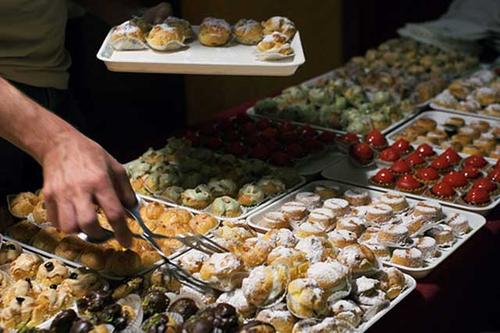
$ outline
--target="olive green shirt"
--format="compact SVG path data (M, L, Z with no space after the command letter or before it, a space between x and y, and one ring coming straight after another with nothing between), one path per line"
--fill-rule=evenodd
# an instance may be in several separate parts
M66 21L67 17L67 7L66 0L0 0L0 76L6 79L38 87L66 89L69 76L67 70L70 65L70 57L64 46Z

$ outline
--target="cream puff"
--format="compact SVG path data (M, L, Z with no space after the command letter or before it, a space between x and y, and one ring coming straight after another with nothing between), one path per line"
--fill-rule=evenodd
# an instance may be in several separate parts
M261 23L264 30L263 31L264 35L268 35L274 32L278 32L284 34L288 40L292 39L297 31L297 29L293 21L285 17L278 16L274 16L265 21Z
M231 35L231 28L229 24L224 20L210 17L206 17L201 23L198 35L198 39L202 45L209 46L222 46L228 43L230 39Z
M9 270L12 277L17 280L34 278L37 274L38 268L42 263L42 259L38 255L30 253L25 252L20 254L11 264Z
M258 43L262 40L263 36L263 29L262 25L258 22L254 20L250 19L240 19L233 27L233 34L238 42L242 44L249 45L254 45Z
M63 263L56 259L50 259L40 265L36 274L36 281L42 285L49 287L49 286L58 285L65 279L69 276L69 271L67 267Z

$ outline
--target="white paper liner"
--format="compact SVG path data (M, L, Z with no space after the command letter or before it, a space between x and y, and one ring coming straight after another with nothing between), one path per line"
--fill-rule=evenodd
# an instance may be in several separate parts
M117 304L130 306L134 311L135 313L135 318L130 321L128 327L124 330L120 332L127 333L138 333L142 332L140 327L143 320L143 316L142 301L139 295L135 294L131 294L121 299L117 303Z
M256 54L256 58L261 61L275 61L293 58L295 56L295 52L292 53L288 55L283 54L279 53L279 49L277 50L272 49L272 50L267 51L265 52L261 52L257 51Z

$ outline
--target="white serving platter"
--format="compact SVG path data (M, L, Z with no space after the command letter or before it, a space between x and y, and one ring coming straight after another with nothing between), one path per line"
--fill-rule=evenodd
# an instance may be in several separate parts
M444 111L462 115L480 118L489 119L493 120L500 121L500 118L494 116L481 114L479 113L466 112L450 108L443 107L431 102L429 105L432 109L440 111Z
M382 261L384 265L389 266L396 267L402 271L418 279L424 278L449 257L454 252L476 233L477 231L485 225L486 221L484 217L478 214L448 207L443 207L443 214L448 215L454 213L460 214L466 217L472 230L464 235L458 237L452 246L440 249L441 255L427 262L427 266L416 268L412 268L394 264L388 261ZM266 232L267 230L258 225L257 221L263 217L268 212L277 210L285 203L292 200L298 192L307 191L313 191L316 185L338 186L343 191L350 189L354 189L366 192L373 198L377 198L387 191L383 191L376 189L370 189L327 180L321 180L309 183L298 189L256 213L247 218L247 224L259 232ZM432 199L418 198L413 198L406 194L408 203L412 206L418 202Z
M289 76L294 74L300 65L306 63L299 32L293 38L291 45L295 52L295 56L290 58L272 61L263 61L257 60L255 46L250 46L232 43L222 47L208 47L201 45L197 39L189 43L187 48L169 52L160 52L149 49L130 51L116 51L110 44L111 30L104 41L97 54L97 58L105 63L109 71L120 72L153 73L188 74L219 75L268 76ZM193 27L196 34L198 27Z
M462 210L468 210L483 215L485 215L497 206L500 202L500 194L496 195L493 199L491 203L486 206L478 206L468 205L457 202L453 202L435 199L417 194L408 193L392 189L385 188L377 185L372 184L369 180L382 167L378 165L373 166L370 168L365 168L355 167L346 156L344 159L336 159L333 163L323 170L322 176L327 179L353 185L381 191L385 192L392 191L398 192L405 195L407 197L420 200L433 200L439 202L440 204L456 208Z

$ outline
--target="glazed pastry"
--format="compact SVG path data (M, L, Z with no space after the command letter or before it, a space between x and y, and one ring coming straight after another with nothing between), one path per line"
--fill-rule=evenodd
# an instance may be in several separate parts
M285 308L278 307L274 308L266 309L262 310L257 314L256 319L263 322L271 324L275 328L277 333L292 333L293 327L296 321L293 315Z
M403 225L386 225L381 228L378 234L378 241L382 244L387 245L402 244L406 242L409 236L408 228Z
M208 214L198 214L194 216L189 220L189 226L193 231L194 232L198 234L207 234L209 231L214 229L218 224L218 222L216 218Z
M250 45L254 45L258 43L262 40L263 36L263 28L260 23L254 20L250 19L249 20L245 19L240 19L233 27L233 34L238 42L242 44Z
M311 265L307 271L306 277L315 281L321 289L325 291L327 294L331 295L335 294L333 298L341 298L346 296L350 291L350 283L349 279L348 268L335 261L329 262L319 262ZM329 296L329 300L333 299Z
M329 209L334 212L335 216L339 217L344 215L348 212L349 202L346 200L338 198L332 198L324 201L324 207Z
M34 193L28 192L24 192L17 194L14 198L9 201L9 209L12 214L17 217L26 217L33 212L35 207L38 202L38 197Z
M312 209L319 206L320 202L321 202L321 198L319 195L312 192L300 192L295 195L295 200L304 204L309 208L307 209Z
M240 284L244 276L244 267L242 262L233 253L215 253L207 260L203 264L200 270L200 278L203 280L223 287L223 289L236 286Z
M265 194L270 196L278 194L284 192L286 188L285 184L280 180L276 178L269 177L265 177L258 181L256 185L261 188L264 192Z
M36 205L33 210L32 216L33 216L34 221L38 224L42 224L47 222L47 211L45 206L45 202L41 199Z
M128 276L132 275L136 273L140 270L141 266L141 261L140 256L136 253L128 249L123 251L113 251L109 256L106 262L105 271L118 276Z
M2 302L4 306L8 304L13 300L19 297L27 297L36 298L38 294L42 291L42 287L38 284L34 283L28 278L26 279L22 279L18 280L10 285L2 294Z
M33 298L29 297L16 297L9 302L0 312L0 321L6 329L14 329L28 323L30 319L33 309L35 302Z
M380 266L380 264L377 259L373 252L367 247L363 245L358 244L354 244L346 247L341 250L337 257L338 261L349 268L351 272L354 276L372 274L378 270Z
M389 221L393 216L393 211L392 207L386 204L381 203L377 203L367 207L366 212L366 220L371 222L382 223Z
M263 32L265 36L271 34L274 32L279 32L287 36L287 40L292 39L295 34L297 30L294 23L289 19L285 17L276 16L270 18L266 21L261 23L264 30Z
M237 186L235 182L229 179L211 179L207 185L213 197L228 196L233 196L236 194L237 190Z
M241 315L245 318L251 318L255 313L256 309L255 305L251 304L248 299L245 295L243 289L237 289L232 291L224 293L217 299L216 303L220 304L221 303L228 304L234 307L238 312Z
M396 268L392 267L383 268L382 277L380 283L381 289L385 292L388 299L392 300L398 297L401 293L406 287L406 279L404 275L401 271Z
M346 230L342 230L336 229L328 233L328 238L334 247L339 248L343 248L349 245L356 244L357 242L357 237L356 233Z
M30 253L21 253L11 264L9 270L12 277L16 280L34 278L37 272L39 266L41 265L42 261L40 257L34 254Z
M287 218L285 214L281 212L268 212L270 213L266 213L263 217L258 223L261 227L272 229L276 229L287 228L290 226Z
M187 20L172 16L170 16L165 19L164 23L172 27L174 27L178 28L181 32L185 40L189 40L193 38L193 31L191 25Z
M40 231L40 227L39 227L32 223L27 220L22 221L18 222L11 226L8 230L9 235L13 238L19 241L24 243L31 244L32 240L35 236Z
M228 196L224 196L222 197L216 198L213 202L211 206L211 210L214 215L228 217L235 217L240 216L242 212L240 204L234 199Z
M239 203L243 205L244 206L252 206L257 204L263 201L265 197L265 194L263 190L258 186L251 184L246 184L239 190L238 199Z
M211 197L210 193L206 190L197 186L195 189L189 189L184 191L181 195L182 204L189 207L197 209L203 209L207 207L210 203Z
M264 234L263 239L271 242L273 247L278 247L280 246L292 248L296 246L297 240L293 232L288 229L273 229Z
M359 237L365 230L364 220L362 218L356 217L344 217L337 220L336 229L337 230L346 230L354 233Z
M399 212L408 208L408 203L406 200L405 196L394 192L389 192L380 196L380 202L384 204L388 205L392 208L394 212Z
M355 302L348 300L339 300L333 303L332 303L330 307L333 315L334 315L335 319L341 322L347 323L348 326L357 327L361 323L363 316L363 311Z
M32 315L30 319L29 326L35 326L40 324L54 315L65 308L69 306L72 300L70 295L62 291L57 290L49 288L40 293L37 297L33 309Z
M313 279L297 279L290 282L288 286L287 305L290 312L299 318L308 318L321 316L325 314L327 310L325 299L325 293Z
M87 245L86 243L76 236L68 236L61 240L61 241L57 246L54 253L59 256L72 261L77 261Z
M20 256L19 255L23 252L21 247L18 243L10 242L3 242L0 246L0 265L4 265L10 263Z
M50 259L40 265L36 274L36 281L45 286L59 285L63 280L69 276L69 271L63 263L56 259Z
M249 276L242 281L242 289L245 296L249 303L259 307L265 306L273 303L283 296L286 291L288 280L288 276L287 267L280 265L272 265L270 266L258 266L251 270Z
M297 201L291 201L282 205L281 210L287 219L291 221L299 221L304 219L307 215L308 211L307 206L303 202Z
M363 206L369 204L371 200L368 193L363 191L359 191L350 189L344 193L344 197L349 203L350 204L354 206Z
M327 231L334 227L335 227L335 215L331 209L325 208L317 208L310 211L307 221L312 224L318 226L325 231Z
M323 201L326 200L333 198L340 197L341 195L340 188L336 186L332 185L332 186L321 185L317 185L314 190L314 193L318 194Z
M422 253L419 249L415 248L409 249L398 249L394 250L392 255L391 262L398 265L415 268L422 266L424 262L424 258Z
M87 245L83 250L80 256L79 261L85 266L95 270L100 271L104 269L108 258L109 252L98 246L92 245Z
M424 236L426 237L421 237L416 239L415 241L415 245L417 249L418 249L422 252L424 259L429 259L434 257L437 255L438 251L437 243L435 239L430 237Z
M42 229L36 234L32 240L31 245L39 249L50 253L54 253L55 249L63 238L63 234L58 231L52 227L47 227Z
M101 290L106 284L105 280L101 276L95 272L87 268L80 268L71 272L67 278L61 283L60 289L71 295L76 298L80 298L88 294L93 291Z
M324 238L313 236L308 237L300 239L295 248L296 249L303 252L306 256L307 260L311 263L321 262L333 257L335 253L334 249L331 246Z
M231 35L231 27L225 20L208 17L201 22L198 38L201 44L207 46L222 46L228 43L230 39Z
M430 237L434 238L439 246L444 246L442 247L451 246L455 239L453 232L453 230L449 225L440 225L428 231L427 233Z
M244 243L242 244L241 249L237 252L240 258L244 264L246 268L251 268L263 264L268 256L272 249L272 244L270 241L260 238L255 237L246 239Z

